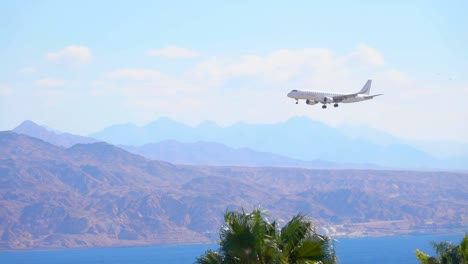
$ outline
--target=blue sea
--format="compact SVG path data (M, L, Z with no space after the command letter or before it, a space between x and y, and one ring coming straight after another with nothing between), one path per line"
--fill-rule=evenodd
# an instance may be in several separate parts
M0 252L0 264L35 264L156 264L160 263L171 264L187 264L194 263L197 257L204 253L208 249L216 249L217 245L185 245L115 248L105 248L70 250L39 251L25 252ZM451 241L458 245L464 236L460 235L436 235L414 236L380 237L338 239L335 244L340 263L345 264L370 263L391 264L418 264L414 253L416 248L418 248L431 255L434 253L429 244L432 241Z

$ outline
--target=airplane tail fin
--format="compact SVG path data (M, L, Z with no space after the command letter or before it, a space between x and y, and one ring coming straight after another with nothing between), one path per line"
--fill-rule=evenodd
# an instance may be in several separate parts
M370 93L371 83L372 85L372 80L368 80L363 87L360 92L357 93L360 94L364 94L368 95Z

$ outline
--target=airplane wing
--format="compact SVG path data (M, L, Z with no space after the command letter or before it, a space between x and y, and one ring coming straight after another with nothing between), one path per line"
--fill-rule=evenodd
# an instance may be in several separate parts
M340 102L344 100L350 98L355 97L359 94L357 93L354 94L342 95L333 96L333 98L332 96L334 102Z
M334 102L340 102L346 99L355 97L359 95L359 93L353 93L355 94L342 95L334 96L332 97ZM377 96L384 95L382 94L377 94L375 95L365 96L366 99L371 99Z

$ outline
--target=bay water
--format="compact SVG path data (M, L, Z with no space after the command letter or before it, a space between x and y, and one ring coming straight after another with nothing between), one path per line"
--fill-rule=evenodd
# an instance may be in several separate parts
M4 252L0 252L0 263L3 264L160 264L187 264L194 263L197 257L201 255L208 249L217 249L217 244L185 245L161 246L135 247L103 248L65 250L39 251ZM432 241L450 241L458 245L463 238L463 234L457 235L432 235L410 236L376 237L354 238L347 238L337 239L335 243L336 250L340 263L345 264L369 263L392 264L418 264L414 253L417 248L432 255L435 254L429 243Z

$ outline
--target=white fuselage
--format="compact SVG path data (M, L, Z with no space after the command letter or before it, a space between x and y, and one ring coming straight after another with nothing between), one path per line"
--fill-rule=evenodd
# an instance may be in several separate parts
M333 93L317 91L305 91L293 90L287 94L288 97L296 99L296 100L301 99L308 100L312 102L325 104L328 103L334 103L333 97L340 96L345 96L346 94L337 93ZM352 103L370 99L372 99L372 96L357 94L357 95L350 97L344 99L339 102L341 103Z
M371 87L372 80L368 80L362 88L361 90L355 93L348 94L338 93L325 92L321 91L305 91L293 90L286 95L289 97L295 99L297 105L299 100L305 100L307 105L314 105L318 103L322 103L323 104L322 108L327 108L326 104L332 104L336 107L338 107L339 103L351 103L358 102L371 99L382 94L369 95Z

